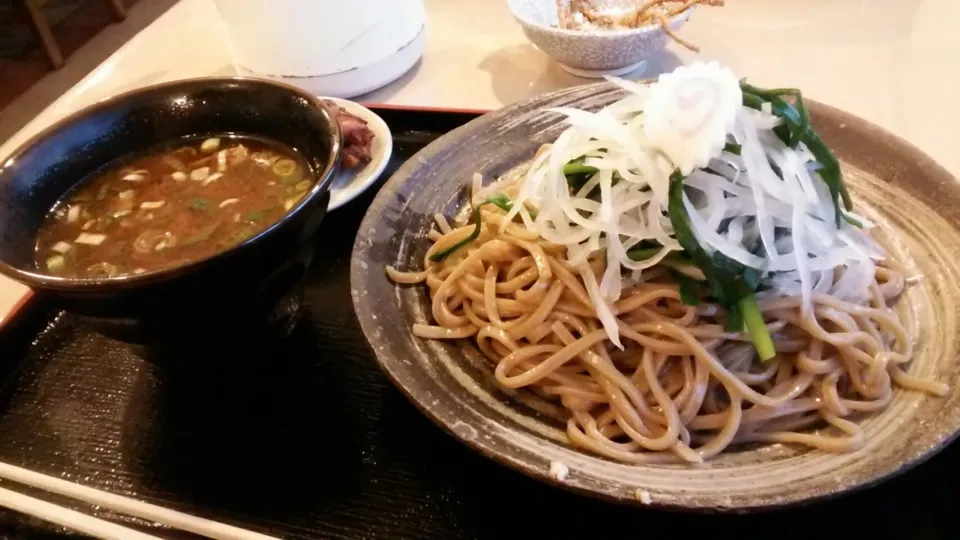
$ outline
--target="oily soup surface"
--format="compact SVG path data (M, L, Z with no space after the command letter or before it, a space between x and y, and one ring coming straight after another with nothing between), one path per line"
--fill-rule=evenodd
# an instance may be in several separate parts
M306 194L313 184L302 159L293 151L266 140L251 137L224 136L182 140L110 164L81 182L53 206L38 234L35 256L38 269L60 276L79 278L109 277L160 270L211 256L257 234L276 222Z

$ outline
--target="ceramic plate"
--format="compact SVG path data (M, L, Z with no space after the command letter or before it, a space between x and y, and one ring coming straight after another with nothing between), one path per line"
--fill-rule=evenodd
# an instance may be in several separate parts
M365 120L375 136L372 145L372 161L361 168L351 169L341 168L331 184L331 198L328 210L333 210L340 207L352 200L376 182L389 161L392 151L392 137L389 127L380 117L365 107L354 102L337 98L327 97L320 98L333 101L349 112Z
M413 337L409 325L430 320L426 287L395 285L387 279L383 267L391 263L401 269L420 269L429 242L425 238L435 212L460 219L467 199L467 187L474 172L481 172L487 181L531 159L540 144L552 141L563 128L560 116L542 111L545 107L572 106L594 110L623 96L621 91L603 83L543 95L484 116L439 139L406 163L387 183L368 210L357 237L352 262L353 301L362 327L385 373L431 419L476 450L533 477L574 490L618 501L667 507L717 511L776 507L825 498L877 483L922 461L951 441L960 427L960 255L960 186L951 175L908 143L866 122L826 106L810 103L814 125L839 156L856 205L894 239L893 249L907 257L909 273L923 276L903 300L915 312L917 348L909 373L946 381L952 390L944 399L900 390L887 410L860 422L867 441L863 450L846 454L832 454L783 444L732 449L702 465L636 466L607 460L569 446L562 425L535 411L544 404L528 392L506 393L494 384L491 367L472 344L431 341ZM549 472L553 462L564 463L570 472L563 483Z

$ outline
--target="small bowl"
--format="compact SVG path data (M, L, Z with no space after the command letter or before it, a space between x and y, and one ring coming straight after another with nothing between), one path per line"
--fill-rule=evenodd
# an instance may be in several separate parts
M109 98L57 122L21 146L0 165L0 272L52 298L56 305L83 318L102 333L127 342L148 345L176 345L251 336L285 336L297 322L304 278L313 255L312 238L324 217L329 203L329 185L339 165L341 149L340 131L334 116L317 98L294 87L270 81L241 78L205 78L164 83ZM49 208L77 183L112 160L186 137L227 132L269 138L294 149L304 157L315 184L308 194L277 223L237 246L182 266L140 274L98 279L74 279L45 274L34 265L36 234Z
M670 39L657 24L634 29L585 31L558 28L557 0L508 0L508 6L529 40L539 49L556 60L564 70L581 77L600 78L607 75L617 76L644 69L647 58L662 51ZM633 8L637 6L636 0L596 0L594 4L600 9L615 8ZM671 30L676 30L690 17L692 7L670 18L668 25Z

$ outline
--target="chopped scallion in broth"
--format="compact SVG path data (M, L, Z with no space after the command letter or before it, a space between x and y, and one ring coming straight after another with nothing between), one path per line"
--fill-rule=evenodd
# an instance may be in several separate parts
M295 152L265 140L251 137L220 136L186 140L113 163L83 181L54 205L39 230L35 254L37 269L58 276L85 278L105 278L150 272L205 258L251 238L282 218L315 184L304 161Z

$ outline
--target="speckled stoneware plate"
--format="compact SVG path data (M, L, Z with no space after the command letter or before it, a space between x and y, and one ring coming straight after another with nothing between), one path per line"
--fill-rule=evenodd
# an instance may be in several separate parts
M387 279L383 267L391 263L402 269L420 269L429 242L425 238L435 212L461 218L472 173L481 172L487 181L529 160L541 143L552 141L563 127L559 116L543 112L548 105L598 109L623 95L603 82L544 95L486 115L435 141L406 163L386 184L368 210L357 237L352 262L353 301L362 327L385 373L431 419L476 450L533 477L577 491L619 501L698 510L746 510L782 506L825 498L871 485L914 466L953 440L960 425L960 333L958 327L960 308L960 182L910 144L866 122L826 106L810 103L814 124L840 158L857 206L887 232L893 250L906 258L909 273L923 275L900 305L915 312L917 351L909 372L949 383L952 391L942 399L900 390L888 410L861 422L868 442L860 452L838 455L780 444L729 451L702 465L640 466L617 463L579 451L568 444L561 424L550 418L550 405L526 392L504 392L495 386L490 366L470 343L436 342L413 337L410 324L429 321L427 290L417 286L397 286ZM549 471L553 462L565 464L570 473L562 483Z

